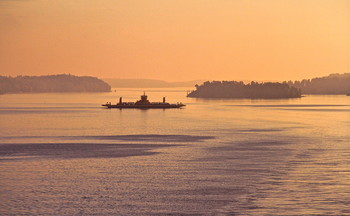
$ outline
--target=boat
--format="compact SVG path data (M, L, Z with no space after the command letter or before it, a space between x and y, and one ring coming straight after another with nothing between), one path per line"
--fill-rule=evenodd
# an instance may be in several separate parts
M124 102L122 101L122 97L120 97L119 102L120 103L115 104L111 104L111 102L106 102L108 103L101 105L107 108L117 108L121 109L126 108L148 109L161 108L161 109L174 108L180 108L186 106L186 105L181 103L171 104L166 102L164 96L162 102L151 102L147 99L147 95L144 93L145 94L141 95L141 99L135 102Z
M350 93L347 93L349 94L345 94L348 96L350 96Z

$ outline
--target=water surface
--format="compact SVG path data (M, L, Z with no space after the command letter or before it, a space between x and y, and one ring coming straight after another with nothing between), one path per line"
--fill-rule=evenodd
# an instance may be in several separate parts
M136 101L144 91L139 89L116 89L117 92L89 94L16 94L0 95L0 215L7 215L350 215L350 96L308 96L297 99L269 100L207 100L186 98L186 89L151 89L146 91L151 101L161 101L164 95L169 102L182 102L188 105L183 109L154 110L120 109L103 109L100 105L108 101L116 103L122 95L124 101Z

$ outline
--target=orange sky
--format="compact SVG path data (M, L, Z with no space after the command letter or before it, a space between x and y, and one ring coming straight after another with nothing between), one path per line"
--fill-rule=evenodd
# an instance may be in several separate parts
M102 78L110 77L121 78L146 78L173 81L200 79L233 80L293 80L338 73L350 72L350 1L343 0L128 0L0 0L0 75L41 75L65 73L96 76Z

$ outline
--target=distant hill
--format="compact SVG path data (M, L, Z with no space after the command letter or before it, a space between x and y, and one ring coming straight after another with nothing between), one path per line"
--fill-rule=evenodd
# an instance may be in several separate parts
M301 90L291 86L287 84L267 82L265 83L252 82L248 84L244 84L243 82L229 81L214 81L210 82L208 81L200 85L196 85L196 90L195 90L188 94L188 97L203 98L236 98L259 99L268 99L291 98L296 98L301 97Z
M181 82L167 82L162 80L144 79L122 79L104 78L106 79L102 79L114 88L161 88L182 87L192 87L195 85L199 83L203 83L205 81L203 80L197 80Z
M84 76L80 77L66 74L62 74L58 75L38 76L24 76L10 77L0 76L0 93L21 93L60 92L107 92L111 91L111 87L105 82L95 77Z
M301 81L297 81L291 82L293 81L284 82L292 86L301 89L303 94L349 94L350 92L350 73L346 73L342 74L331 74L328 76L310 79L305 79Z

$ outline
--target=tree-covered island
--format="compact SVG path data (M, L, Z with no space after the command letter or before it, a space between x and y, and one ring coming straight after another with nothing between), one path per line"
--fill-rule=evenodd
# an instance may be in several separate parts
M22 76L12 77L0 76L0 94L9 93L42 93L65 92L107 92L111 91L111 87L105 82L95 77L85 76L80 77L68 74L58 74L60 75L36 76Z
M336 74L331 74L328 76L314 78L310 80L311 79L305 79L301 81L295 81L293 82L291 81L285 82L289 85L301 89L303 94L349 94L350 92L350 73L338 74L340 73L334 73Z
M188 94L188 97L203 98L236 98L259 99L269 99L292 98L297 98L301 97L301 90L297 88L287 85L289 84L284 83L268 82L264 83L252 82L248 84L244 84L243 82L231 81L214 81L210 82L208 81L200 85L195 85L196 89Z

